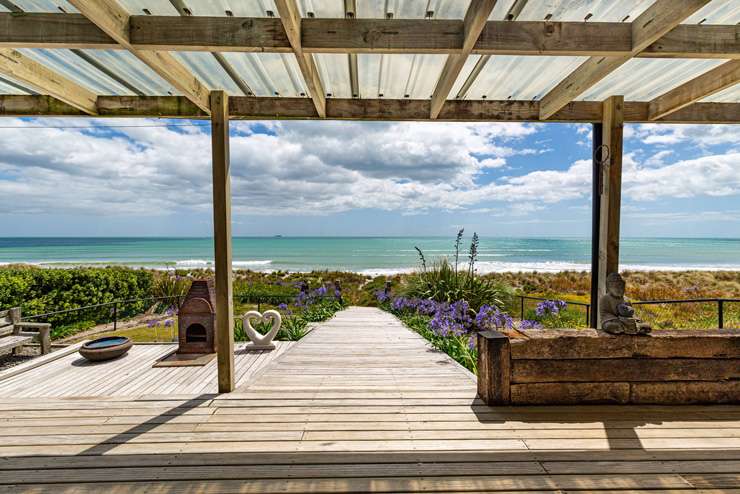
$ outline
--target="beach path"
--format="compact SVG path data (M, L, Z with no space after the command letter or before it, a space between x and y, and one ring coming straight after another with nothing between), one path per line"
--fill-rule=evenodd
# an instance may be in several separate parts
M58 397L5 397L0 400L0 492L112 493L353 492L631 491L721 490L740 485L740 406L682 406L487 407L476 398L474 377L443 353L437 351L390 314L371 308L348 308L323 324L250 375L234 393L89 395ZM51 379L70 371L72 364L56 367ZM92 380L104 369L87 367Z

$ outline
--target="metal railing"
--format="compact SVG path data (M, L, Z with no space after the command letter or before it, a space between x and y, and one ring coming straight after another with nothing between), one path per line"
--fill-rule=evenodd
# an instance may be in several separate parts
M716 304L716 313L717 327L724 330L726 318L725 315L727 305L734 303L740 304L740 299L734 298L696 298L694 299L649 300L647 301L631 301L630 304L634 306L653 306L683 304ZM576 306L585 307L585 322L587 327L590 322L590 318L591 304L589 303L556 298L538 297L522 295L518 295L520 302L520 315L522 320L525 319L525 300L532 300L540 302L547 301L561 300L570 306Z

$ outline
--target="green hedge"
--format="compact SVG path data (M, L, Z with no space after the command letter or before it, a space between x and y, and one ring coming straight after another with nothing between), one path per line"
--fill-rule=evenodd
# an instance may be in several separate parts
M20 306L24 316L64 310L127 299L138 299L152 296L153 274L148 271L114 267L102 268L53 269L8 267L0 269L0 310ZM111 307L101 307L51 316L45 319L57 329L66 325L78 324L82 321L100 323L112 320ZM119 318L144 312L151 304L144 302L121 304L118 309Z

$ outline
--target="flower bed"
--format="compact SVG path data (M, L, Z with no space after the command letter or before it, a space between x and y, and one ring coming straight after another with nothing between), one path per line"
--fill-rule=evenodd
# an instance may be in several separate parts
M452 303L438 302L432 299L421 299L398 296L393 298L384 292L380 291L375 294L381 307L397 316L410 328L425 338L436 348L446 353L452 358L472 372L477 373L477 359L476 336L478 331L511 329L515 326L513 320L509 315L493 305L484 304L475 312L464 299Z
M308 333L308 324L312 322L320 322L330 318L345 306L341 292L336 289L330 294L328 289L323 285L315 289L301 291L288 303L284 302L277 305L264 304L265 310L269 308L279 311L282 317L282 323L281 328L277 335L275 340L297 341ZM157 331L164 330L166 334L172 334L170 341L174 340L177 332L177 307L171 307L166 310L164 317L153 318L148 321L146 329L150 331L144 335L145 342L152 331L157 337ZM234 341L248 341L241 317L241 313L252 308L242 304L237 310L234 319ZM272 322L255 323L254 329L264 335L271 329Z

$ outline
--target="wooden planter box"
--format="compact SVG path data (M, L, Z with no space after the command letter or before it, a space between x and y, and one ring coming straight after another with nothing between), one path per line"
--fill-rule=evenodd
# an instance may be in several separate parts
M545 330L525 330L504 334L493 331L479 333L478 390L480 397L490 405L627 403L650 404L740 403L740 330L705 330L655 331L649 336L616 336L594 329L549 329Z

